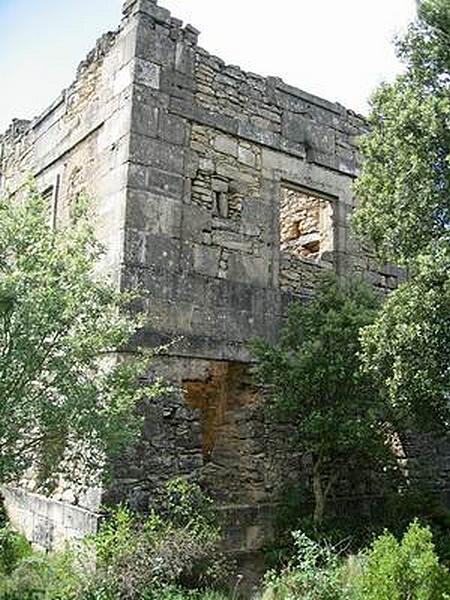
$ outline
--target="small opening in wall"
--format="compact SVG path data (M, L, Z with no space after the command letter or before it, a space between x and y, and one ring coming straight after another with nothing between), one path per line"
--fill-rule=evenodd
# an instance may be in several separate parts
M60 175L56 176L55 184L51 185L44 189L42 193L42 197L47 208L49 216L50 226L55 230L56 226L58 207L58 201L60 182Z
M333 250L333 206L331 201L317 195L313 192L283 186L280 204L280 245L282 251L286 251L299 258L314 259L320 259L324 252L329 252Z
M42 197L43 199L46 203L49 208L51 208L51 204L53 199L54 186L52 185L44 189L42 193Z
M226 192L222 191L213 191L213 215L223 218L228 218L229 214L229 209L228 196Z

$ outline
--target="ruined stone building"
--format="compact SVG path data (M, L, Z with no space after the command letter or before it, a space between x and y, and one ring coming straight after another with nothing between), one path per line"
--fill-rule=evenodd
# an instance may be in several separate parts
M289 301L309 295L320 272L333 268L339 273L361 272L377 287L388 291L396 286L398 271L391 266L381 270L350 235L348 217L353 208L352 183L356 173L355 137L363 130L364 120L345 108L287 85L276 77L265 78L228 65L198 46L198 31L175 18L154 0L127 0L118 30L104 35L79 67L75 80L45 112L31 122L16 120L0 139L0 171L2 192L18 194L30 172L50 204L54 226L66 222L79 194L86 191L95 202L96 230L107 250L101 268L114 274L123 288L142 289L142 307L150 317L139 342L151 346L169 343L155 368L180 391L150 406L142 441L122 459L114 489L103 492L109 496L125 495L140 507L160 482L177 474L190 475L202 481L226 514L230 547L245 553L259 549L270 533L271 508L281 483L303 470L300 460L285 453L286 437L265 419L261 398L250 382L247 343L254 336L274 338ZM63 537L75 537L93 528L101 496L97 489L88 494L61 489L49 499L28 491L10 490L6 498L12 516L35 542L45 546Z

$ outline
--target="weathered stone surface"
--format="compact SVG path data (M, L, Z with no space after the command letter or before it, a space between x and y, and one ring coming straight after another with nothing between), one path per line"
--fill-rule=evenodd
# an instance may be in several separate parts
M270 422L263 411L264 397L250 382L248 340L257 335L274 340L289 302L310 295L323 270L336 269L342 274L360 271L382 294L394 288L402 274L397 268L378 266L351 236L347 220L355 204L350 187L358 165L354 138L366 127L363 120L342 107L292 87L275 78L265 78L228 65L197 46L198 31L171 17L155 0L127 0L120 29L102 38L80 67L76 80L52 106L33 122L16 120L0 140L0 181L17 196L25 178L32 171L41 190L51 190L59 180L59 194L53 206L57 226L68 221L72 201L83 191L91 193L97 214L96 231L108 250L99 268L114 274L124 288L142 291L137 306L148 313L148 325L137 335L137 342L150 346L169 343L155 366L155 373L173 382L177 393L149 404L142 439L122 457L115 486L104 492L112 498L127 496L138 506L144 507L151 492L165 479L181 473L201 480L218 501L227 517L228 547L246 552L256 551L271 534L271 511L281 485L308 473L306 464L288 452L289 432ZM62 483L52 500L9 494L8 506L31 539L47 547L61 537L75 537L91 528L100 495L69 488ZM92 512L72 512L71 501Z
M199 273L215 277L218 275L221 252L219 248L215 248L196 244L193 249L193 268Z
M67 503L45 498L39 495L29 493L17 488L8 487L1 490L7 508L8 516L12 524L24 532L36 548L42 550L48 550L52 548L62 548L68 539L81 539L84 535L95 533L97 526L98 514Z
M238 150L238 145L237 140L229 137L223 136L217 136L214 141L214 146L217 151L226 154L236 157Z
M158 137L159 125L159 108L151 105L147 105L143 103L134 103L132 109L132 131L138 134L153 138Z
M182 207L180 202L175 201L171 198L158 195L145 191L129 190L126 210L126 218L127 222L131 228L138 229L145 223L145 230L150 233L161 233L175 238L179 238L181 229L182 211Z

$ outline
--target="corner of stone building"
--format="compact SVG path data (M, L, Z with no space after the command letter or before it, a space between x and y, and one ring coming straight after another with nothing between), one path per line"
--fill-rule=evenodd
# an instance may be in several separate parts
M142 309L148 312L149 322L137 342L150 347L175 339L154 369L178 390L171 397L148 404L143 442L136 452L130 447L124 454L116 487L103 493L133 496L141 506L163 480L179 474L203 479L218 500L226 519L230 547L246 553L257 551L270 536L275 496L280 483L304 471L299 457L286 451L287 433L265 420L262 408L265 399L255 391L248 376L247 340L258 334L274 340L288 301L312 290L318 272L356 261L359 250L350 248L347 215L352 203L350 185L357 169L353 138L359 131L360 120L340 106L289 86L277 77L267 78L230 66L197 46L199 31L175 18L155 0L127 0L123 7L123 19L116 33L104 35L78 70L78 80L40 123L59 120L72 145L65 146L65 138L48 138L44 126L36 122L48 147L53 149L51 168L46 171L47 159L37 155L36 169L48 179L64 164L62 190L70 190L84 178L100 199L102 241L111 249L122 288L143 290ZM369 269L365 257L360 269ZM41 508L35 522L41 526Z
M182 118L170 109L174 100L193 102L195 83L195 50L199 33L196 29L171 16L170 12L153 0L129 0L123 5L124 21L134 24L136 37L133 60L127 67L132 85L132 99L124 241L124 272L129 267L154 267L161 257L167 258L167 267L175 269L179 264L182 251L180 236L183 200L189 192L189 149L190 123L186 118ZM130 284L125 274L122 279L123 286Z
M136 15L145 15L154 21L154 23L167 26L172 30L183 30L183 22L179 19L173 17L168 9L159 6L158 0L126 0L123 5L122 10L124 18ZM187 41L195 45L198 41L199 31L188 23L184 28L184 35Z

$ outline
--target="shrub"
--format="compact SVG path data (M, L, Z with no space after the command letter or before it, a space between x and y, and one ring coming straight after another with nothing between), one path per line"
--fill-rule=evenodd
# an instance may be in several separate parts
M192 526L201 530L217 530L217 515L214 509L212 500L202 492L201 488L196 484L191 483L180 477L170 481L164 486L157 491L150 505L151 512L158 514L161 518L177 527L181 527Z
M287 567L278 574L272 570L266 576L266 585L262 600L343 600L347 598L343 584L339 557L334 548L326 544L319 544L300 531L293 533L295 549L295 557Z
M206 590L207 591L189 590L178 588L169 587L160 591L157 596L152 596L151 600L156 597L160 600L230 600L229 597L218 591ZM144 600L148 600L146 596Z
M75 555L70 552L61 552L49 555L42 553L35 552L19 562L17 566L8 577L0 578L0 599L5 600L77 600L83 598L83 580L86 585L89 579L88 572L74 567Z
M182 578L192 573L198 561L205 558L212 551L215 540L209 539L207 535L203 536L189 528L177 528L153 514L143 521L123 506L113 513L109 520L100 530L94 541L97 554L96 586L104 587L114 592L113 597L138 598L145 592L150 599L152 590L159 590L168 585L179 583Z
M144 520L121 505L102 526L94 540L97 562L96 584L114 591L117 597L132 598L161 598L161 590L167 586L180 585L190 587L202 586L216 582L208 580L208 575L214 573L213 563L220 558L217 552L217 543L220 538L220 531L210 502L197 485L178 479L168 483L153 501L150 514Z
M315 526L309 514L311 502L311 496L303 482L285 486L280 495L279 507L275 515L275 540L265 548L266 564L272 568L285 566L294 553L292 531L301 530L314 540L318 541L325 540L332 545L345 545L347 551L357 554L371 543L387 529L397 538L401 538L413 520L418 518L421 523L430 527L436 552L441 562L450 568L450 510L443 505L440 497L428 484L416 482L413 486L402 486L402 480L394 473L383 481L382 496L376 499L363 511L360 506L346 506L342 509L335 500L333 511L320 527Z
M433 543L431 530L415 521L409 526L400 543L391 533L386 532L376 540L366 554L362 574L355 579L355 599L360 600L438 600L450 599L450 578L448 570L439 563Z
M98 533L75 547L47 555L38 553L31 554L31 548L27 545L28 553L13 552L12 540L22 538L8 529L7 545L8 569L0 582L0 599L5 600L119 600L221 600L218 593L196 590L197 587L206 590L220 571L221 576L228 571L220 561L217 546L220 536L211 502L197 486L175 479L158 494L147 517L138 515L122 505L117 507L101 525Z
M413 521L399 543L392 533L386 532L377 538L367 550L355 556L351 555L342 560L334 547L323 543L319 544L301 532L294 533L296 555L289 565L279 573L269 572L262 600L450 600L450 574L446 567L440 564L433 544L431 529Z
M0 575L9 575L21 560L32 554L31 546L24 536L16 532L8 525L6 527L0 528Z

